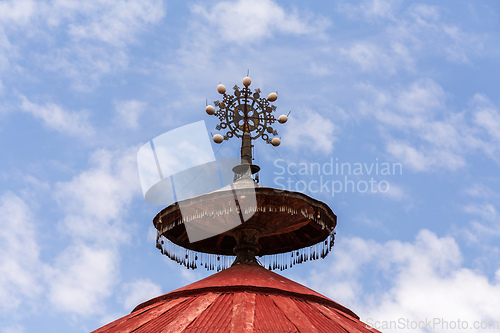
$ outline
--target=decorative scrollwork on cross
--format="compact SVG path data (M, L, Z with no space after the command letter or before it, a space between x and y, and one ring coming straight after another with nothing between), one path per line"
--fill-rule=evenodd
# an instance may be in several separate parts
M218 100L214 102L215 107L211 105L206 106L206 112L210 115L214 115L218 118L220 122L216 127L217 130L226 132L223 136L219 134L214 135L213 139L215 143L220 143L233 137L242 138L246 135L250 140L254 140L260 137L265 141L277 147L281 142L279 138L270 138L278 134L272 125L276 122L283 123L287 122L287 115L282 115L277 118L272 114L276 111L276 106L270 104L277 100L277 95L274 91L268 95L267 98L261 97L261 90L256 88L253 92L249 87L252 81L248 76L243 79L243 88L239 88L236 84L233 88L234 94L227 94L225 86L221 84L217 87L217 91L223 95L222 100Z

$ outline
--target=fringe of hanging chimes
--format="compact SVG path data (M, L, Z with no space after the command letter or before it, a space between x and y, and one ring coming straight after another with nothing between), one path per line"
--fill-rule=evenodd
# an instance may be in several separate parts
M335 235L335 231L329 235L325 241L308 247L289 252L271 255L268 255L261 257L261 264L271 270L284 270L290 268L296 264L300 264L309 260L316 260L325 258L331 250L334 245Z
M195 269L199 267L203 267L208 270L214 270L221 271L231 266L237 256L232 256L213 254L202 253L183 248L173 243L163 236L157 238L157 247L161 252L172 260L190 269ZM332 232L325 241L308 247L289 252L270 255L261 256L258 261L262 265L270 270L284 270L298 264L311 260L316 260L325 258L331 250L334 245L335 236L335 232Z
M199 267L204 267L208 270L215 270L220 271L230 267L237 256L231 256L212 254L203 253L183 248L175 244L162 235L161 237L157 238L156 246L161 252L163 254L167 256L172 260L190 269L196 269Z

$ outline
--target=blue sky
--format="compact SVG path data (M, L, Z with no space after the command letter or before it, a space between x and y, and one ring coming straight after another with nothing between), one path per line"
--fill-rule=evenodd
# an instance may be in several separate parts
M253 87L265 92L278 91L277 115L291 111L289 123L277 127L282 143L276 150L260 141L256 145L256 161L262 168L262 185L280 187L278 157L295 167L285 173L293 182L345 181L345 175L298 174L301 163L385 163L402 165L402 172L388 175L376 174L346 175L357 186L371 180L389 185L382 191L319 191L310 194L328 204L338 216L337 239L333 252L324 260L302 264L282 273L349 307L365 321L431 320L466 321L471 332L495 331L470 328L475 322L500 321L500 178L500 98L498 92L500 44L500 4L496 1L420 1L376 0L315 2L256 0L187 2L183 1L137 0L79 1L73 0L0 0L0 270L0 332L88 332L130 312L138 303L209 275L204 271L189 271L161 255L155 247L155 232L151 220L161 207L148 204L142 196L136 162L137 150L147 141L167 131L202 119L215 134L216 118L205 115L205 102L219 99L215 86L222 82L230 88L250 72ZM216 157L238 157L238 142L227 142ZM438 325L431 329L407 329L411 332L456 332Z

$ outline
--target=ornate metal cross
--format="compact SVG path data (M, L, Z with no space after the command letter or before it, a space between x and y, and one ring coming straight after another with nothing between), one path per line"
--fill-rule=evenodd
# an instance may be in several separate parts
M271 139L270 136L275 136L279 133L271 126L277 121L282 124L286 122L288 118L286 115L281 115L276 119L273 114L276 110L276 106L269 104L277 100L277 93L273 92L269 94L266 98L261 97L261 90L257 88L253 93L249 87L251 83L250 77L245 77L242 82L244 87L240 88L236 84L233 88L235 94L226 94L226 87L220 83L217 88L218 92L223 95L222 101L217 100L213 103L218 109L211 105L206 106L206 114L213 115L219 118L220 124L215 128L218 130L226 130L225 135L217 134L213 136L214 142L220 143L233 137L242 138L241 157L241 166L237 166L235 173L239 173L246 170L250 167L252 174L258 172L259 167L252 164L252 146L251 141L261 137L264 141L278 147L282 141L276 137Z

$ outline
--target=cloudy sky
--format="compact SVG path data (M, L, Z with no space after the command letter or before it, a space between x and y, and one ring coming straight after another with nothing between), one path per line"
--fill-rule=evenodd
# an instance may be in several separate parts
M438 323L446 319L450 327L466 321L469 332L495 332L486 328L488 321L500 321L500 101L498 79L500 72L500 3L495 0L412 1L394 0L325 1L321 2L256 0L187 2L171 0L0 0L0 261L0 332L88 332L130 312L139 303L208 275L205 271L188 271L158 252L151 220L162 207L149 204L143 199L135 158L140 145L165 132L202 119L214 134L216 121L204 113L205 103L219 98L215 88L222 81L228 88L240 83L249 69L253 87L265 92L278 91L277 114L292 112L288 123L277 127L283 144L275 149L259 141L256 146L256 162L262 167L261 184L303 191L327 203L338 216L337 238L333 253L325 259L300 265L282 273L328 296L356 312L365 322L403 321L407 326L386 332L459 332ZM227 142L216 157L238 157L238 142ZM334 172L312 172L311 163L334 168ZM417 322L437 322L433 327L409 329ZM476 322L484 329L472 328Z

